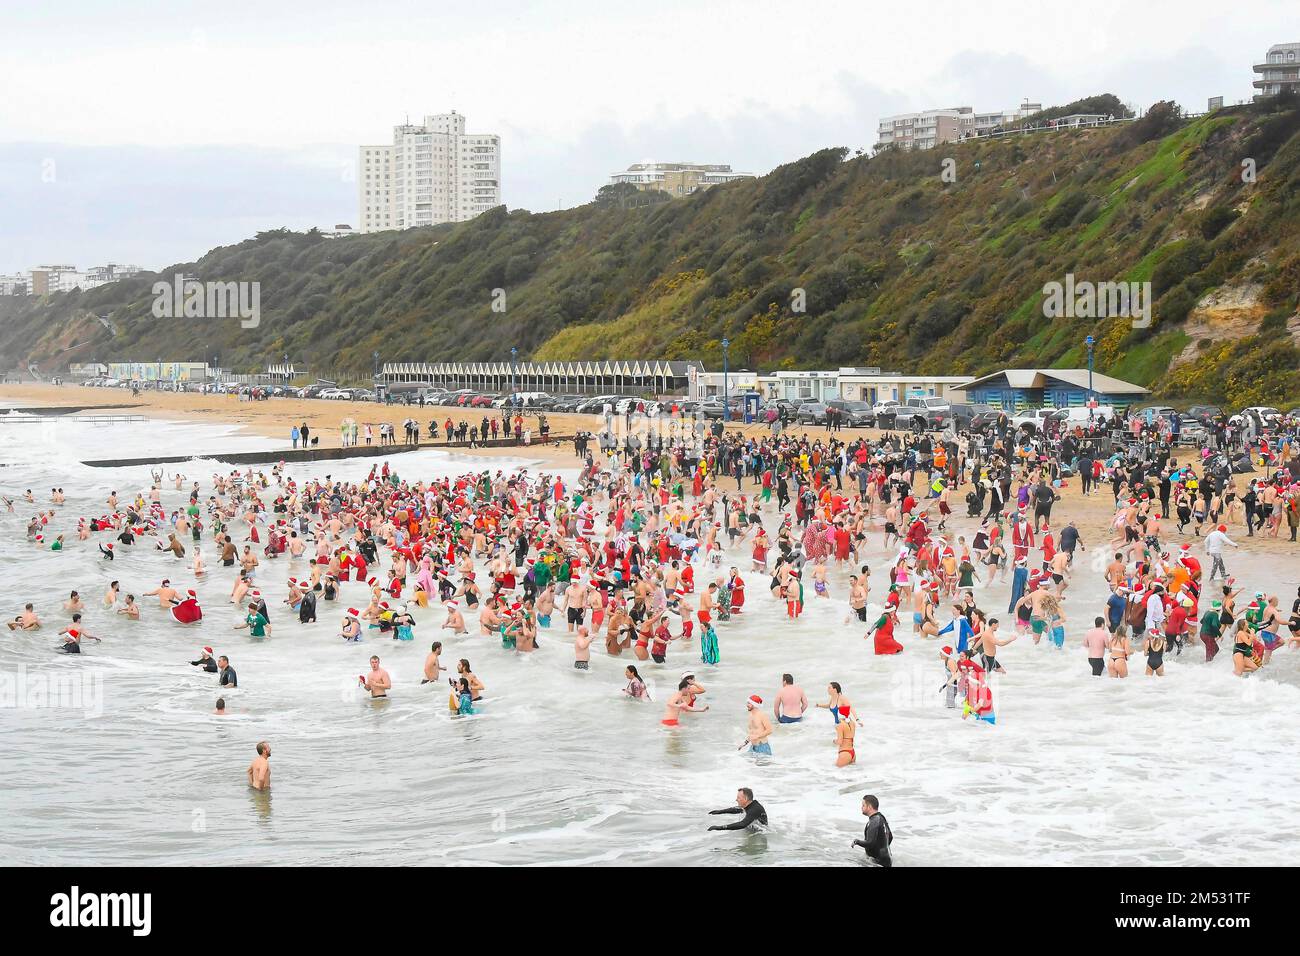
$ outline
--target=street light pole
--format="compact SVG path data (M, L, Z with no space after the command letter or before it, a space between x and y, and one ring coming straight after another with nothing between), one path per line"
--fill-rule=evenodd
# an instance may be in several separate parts
M511 386L512 390L511 401L511 410L517 413L518 400L517 383L517 357L518 351L517 347L511 347L512 365L512 369Z
M723 418L724 422L729 420L729 367L728 356L730 343L728 338L724 338L721 343L723 349L724 365L724 411Z
M1089 419L1093 418L1093 404L1094 400L1093 379L1093 353L1095 341L1093 335L1087 335L1085 342L1087 347L1088 365L1088 397Z

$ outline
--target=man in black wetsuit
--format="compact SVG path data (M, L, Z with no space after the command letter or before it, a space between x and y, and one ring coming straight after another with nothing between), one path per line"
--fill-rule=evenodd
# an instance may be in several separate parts
M201 657L197 660L190 662L192 666L196 666L201 667L206 673L218 673L218 666L216 661L212 656L212 648L205 646L202 650Z
M853 842L854 847L862 847L870 860L885 868L893 867L890 849L892 842L892 832L886 819L879 811L878 798L869 794L862 798L862 813L869 818L864 831L864 838Z
M743 819L727 825L713 825L708 827L708 831L721 830L738 830L745 829L756 823L767 826L768 822L766 811L759 802L755 800L751 789L746 787L738 789L736 801L736 806L710 811L710 815L729 814L743 814Z

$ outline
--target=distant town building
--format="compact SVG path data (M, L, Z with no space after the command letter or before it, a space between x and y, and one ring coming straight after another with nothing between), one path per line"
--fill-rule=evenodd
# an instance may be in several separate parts
M348 224L336 224L331 227L319 227L317 231L322 236L326 238L340 238L359 234L357 229Z
M935 109L886 117L878 123L878 147L892 146L902 149L930 149L941 143L955 142L974 129L974 116L972 107L965 106L945 109Z
M83 290L92 288L119 280L133 277L143 271L139 266L110 263L105 265L92 267L87 270L80 285Z
M610 184L628 183L643 191L658 190L675 197L680 197L710 188L715 185L740 179L753 178L753 174L733 171L730 165L716 164L670 163L636 163L624 171L614 173L610 178Z
M494 134L467 134L465 116L455 112L426 116L420 125L406 124L394 127L392 145L360 146L358 167L359 231L363 233L465 221L501 204L500 173L500 137Z
M17 274L15 275L0 275L0 296L23 295L29 294L30 284L30 274Z
M966 138L984 136L1041 111L1042 104L1025 101L1018 108L977 113L969 106L929 110L886 117L878 125L878 147L893 146L904 149L930 149L942 143L955 142Z
M31 295L42 296L56 292L71 291L79 287L78 283L82 278L73 265L41 265L29 271L30 278L29 291Z
M107 283L134 276L142 271L139 266L109 263L105 265L93 267L82 273L74 265L42 265L20 274L9 276L0 276L0 295L31 295L40 296L58 292L87 291Z
M1300 43L1283 43L1270 47L1263 63L1255 64L1253 70L1261 76L1253 82L1253 86L1258 90L1253 99L1258 100L1275 95L1287 90L1294 91L1300 90Z

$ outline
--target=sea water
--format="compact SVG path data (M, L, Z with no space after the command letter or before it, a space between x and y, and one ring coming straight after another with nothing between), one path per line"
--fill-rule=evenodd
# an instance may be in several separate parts
M744 614L718 624L721 664L700 665L697 642L673 642L665 666L608 656L597 639L589 672L576 671L561 611L531 656L506 652L467 615L468 637L440 630L442 609L417 610L416 640L402 643L366 631L363 644L347 645L337 636L343 612L366 601L361 584L348 583L337 603L319 602L317 624L301 625L283 603L289 577L309 573L306 560L263 560L256 579L271 609L272 639L259 643L235 628L243 613L227 602L233 578L204 539L208 573L201 581L146 539L109 564L75 534L77 519L103 513L111 490L124 499L151 484L149 467L95 469L80 460L285 447L222 427L154 422L106 426L52 419L35 425L0 424L0 489L16 501L14 515L0 513L0 563L7 620L31 600L46 625L37 633L0 631L0 733L4 756L0 862L12 864L839 864L862 865L860 796L875 793L894 830L897 865L1283 864L1293 862L1298 839L1284 802L1296 791L1300 654L1279 650L1262 675L1234 679L1228 649L1208 666L1199 647L1168 657L1165 678L1143 678L1140 654L1127 681L1091 678L1080 639L1101 606L1105 588L1084 554L1068 595L1065 649L1021 638L998 654L1009 673L995 680L996 726L964 720L944 706L938 644L913 637L903 614L901 656L874 657L863 625L846 613L847 570L832 570L829 601L811 595L797 623L768 592L768 575L750 571L748 544L726 555L748 582ZM837 770L833 724L825 709L774 732L771 759L741 753L749 694L770 700L789 671L813 701L825 701L828 681L840 681L862 718L855 765ZM432 640L443 641L445 666L467 657L487 688L479 716L455 719L448 713L446 681L420 686L422 661ZM389 467L411 481L530 463L428 450L392 456ZM1252 556L1243 548L1228 563L1247 588L1293 594L1300 565ZM772 820L766 833L706 833L740 786L751 786ZM183 628L142 594L163 579L198 592L206 614L200 625ZM708 713L684 715L679 729L661 727L662 702L688 669L707 687ZM76 588L88 607L83 624L103 643L86 642L80 657L55 653L69 590ZM241 686L225 694L228 716L213 717L217 678L190 666L204 644L230 657ZM48 503L51 486L68 495L45 534L68 536L60 554L26 541L25 522ZM361 480L383 458L289 466L291 475ZM249 791L244 774L259 739L272 743L270 794ZM376 653L395 682L388 701L372 702L356 683ZM140 601L143 619L134 623L103 609L102 594L112 578ZM212 474L232 467L205 460L160 467L211 493ZM887 556L874 532L864 559L872 568L872 602L882 600ZM638 664L655 702L636 702L620 695L625 664ZM1009 624L1007 583L977 590L980 605ZM189 497L164 480L162 501L169 514ZM958 518L955 529L971 534L974 521ZM700 586L717 573L698 566Z

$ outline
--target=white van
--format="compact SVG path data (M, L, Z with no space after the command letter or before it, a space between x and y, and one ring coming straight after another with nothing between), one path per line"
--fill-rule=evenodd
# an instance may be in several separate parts
M1103 417L1109 422L1114 421L1116 417L1116 410L1112 405L1099 405L1090 409L1085 406L1076 406L1064 409L1060 413L1060 419L1070 425L1080 425L1087 424L1089 420Z

